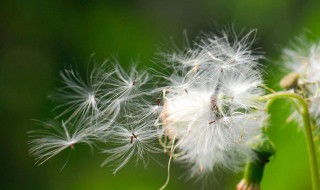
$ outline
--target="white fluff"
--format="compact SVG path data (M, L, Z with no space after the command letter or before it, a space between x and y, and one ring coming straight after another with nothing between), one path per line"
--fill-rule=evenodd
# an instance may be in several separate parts
M31 132L33 140L28 142L33 146L30 150L30 154L36 157L36 164L40 165L67 148L72 148L73 150L75 144L87 144L92 148L94 140L99 129L93 126L87 127L89 128L84 127L85 123L80 123L74 126L67 125L64 121L60 124L55 124L43 123L45 129L37 131L33 131Z
M292 49L284 49L284 59L287 63L286 66L291 70L297 73L299 73L300 77L298 81L298 85L304 86L305 89L303 89L305 98L309 100L309 107L311 114L314 119L316 123L317 129L320 130L318 126L320 126L320 73L320 42L315 44L311 44L306 41L302 42L298 42Z
M136 158L137 163L140 159L144 163L145 167L148 162L148 153L155 153L160 152L160 149L156 148L154 144L154 139L158 138L158 130L154 129L142 127L135 127L128 123L125 125L119 125L114 128L110 134L108 138L108 142L116 147L112 148L106 149L103 152L108 154L108 158L102 163L102 166L106 165L110 165L115 166L114 174L119 170L126 164L128 163L131 158Z
M161 144L165 151L176 150L179 156L177 160L188 164L192 176L209 173L217 167L222 167L234 170L238 169L246 159L253 156L248 142L259 133L265 119L266 115L258 99L263 93L259 87L262 83L257 61L261 56L253 54L249 47L252 43L251 37L255 32L250 32L242 38L233 35L231 39L226 32L220 36L212 35L204 37L198 42L194 43L193 48L166 56L171 62L164 67L172 72L168 75L162 75L155 80L147 71L139 72L134 66L127 73L118 63L112 64L112 70L107 61L102 67L97 67L90 73L88 83L72 70L66 70L62 75L65 86L58 91L58 97L64 102L60 108L65 108L58 118L67 117L68 125L62 124L62 128L56 127L53 131L60 128L60 133L47 132L42 136L37 136L31 142L33 146L31 152L41 164L65 149L79 143L85 143L91 145L99 140L113 146L106 146L103 151L108 157L102 165L110 165L115 166L114 173L121 169L132 157L147 163L149 154L161 151L154 145L156 139L161 139ZM73 128L67 127L74 122Z
M168 88L170 89L165 97L165 102L162 113L163 123L167 133L171 138L175 136L179 141L177 145L178 150L184 155L177 159L191 164L191 176L198 174L205 174L211 171L216 167L224 167L233 170L237 170L247 159L253 155L250 148L246 143L259 133L265 118L262 105L258 101L258 97L262 95L262 91L258 87L261 83L259 72L245 69L244 71L226 71L218 78L213 75L212 77L203 74L194 76L198 80L192 80L187 87L179 85L175 88L170 84Z

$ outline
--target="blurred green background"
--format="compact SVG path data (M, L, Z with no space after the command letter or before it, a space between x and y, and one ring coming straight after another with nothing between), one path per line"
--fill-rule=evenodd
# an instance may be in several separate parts
M314 36L320 36L320 1L296 0L172 0L99 1L79 0L41 0L1 0L0 5L0 115L1 145L0 160L1 168L0 189L9 190L13 189L83 190L91 189L98 190L144 190L157 189L162 186L166 178L166 169L152 160L146 170L140 165L129 164L116 175L112 175L110 167L101 168L100 164L106 156L99 153L92 153L88 147L77 146L64 170L59 172L68 155L68 150L40 167L34 166L34 160L28 153L28 136L27 132L37 127L33 119L45 120L52 117L53 104L45 98L59 85L59 71L70 65L76 65L80 70L85 69L93 52L98 63L112 56L117 57L123 65L127 65L132 61L139 60L140 65L150 66L158 45L163 47L172 37L178 45L183 41L183 32L185 28L191 41L202 31L207 32L217 30L216 23L221 26L229 26L233 24L237 31L254 28L258 29L258 40L255 46L265 53L267 59L263 61L266 82L277 90L277 82L281 77L279 57L282 48L295 36L305 29L309 29ZM290 113L281 106L283 102L278 102L272 109L274 114L271 120L270 136L277 148L277 154L267 166L262 185L263 190L301 190L310 189L310 174L305 141L302 130L298 133L296 125L284 123ZM175 163L172 168L171 180L167 188L169 190L187 190L200 189L201 185L192 181L186 181L181 177L186 171L183 165ZM234 189L242 174L224 174L218 181L220 185L212 185L204 189ZM164 155L155 155L156 159L164 165L168 158Z

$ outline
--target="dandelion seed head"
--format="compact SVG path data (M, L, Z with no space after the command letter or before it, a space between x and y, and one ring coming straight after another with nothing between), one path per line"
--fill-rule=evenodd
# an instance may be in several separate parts
M252 155L250 148L246 143L253 137L259 133L263 123L259 120L262 116L253 112L252 105L256 105L254 98L249 102L241 102L241 108L244 110L239 110L239 103L234 101L238 98L228 99L218 94L216 97L214 89L207 89L203 92L201 88L199 89L189 89L188 93L172 94L168 94L163 108L162 115L163 126L171 139L175 135L180 141L178 148L181 152L186 153L179 159L194 164L193 170L199 171L195 173L201 173L201 170L209 172L217 165L223 166L234 170L246 161L244 160ZM190 172L194 173L195 171Z
M293 44L293 48L290 49L288 48L284 50L284 60L288 63L286 64L289 69L299 73L304 80L310 82L319 82L320 80L318 73L320 70L320 43L316 44L308 44L300 42L297 42L297 44Z
M248 143L256 135L260 133L261 128L266 120L266 114L263 110L263 105L257 100L264 92L258 87L262 84L261 73L256 69L258 65L257 60L263 56L253 54L249 47L251 43L249 40L251 32L242 38L238 38L231 42L228 36L224 33L221 37L215 36L206 38L195 44L195 48L187 51L179 55L175 54L172 55L172 60L183 65L174 69L174 73L168 79L169 85L163 89L168 90L164 97L164 104L161 114L161 120L167 135L172 139L174 137L178 138L177 149L182 155L178 160L187 163L190 170L190 176L197 176L211 172L216 168L227 168L234 171L239 169L249 157L253 157L253 154Z
M319 74L320 70L320 42L312 44L307 41L306 39L302 38L298 38L296 43L294 43L292 48L288 48L284 50L284 56L283 58L286 63L286 67L290 70L295 72L299 74L298 84L301 88L300 91L304 93L301 95L308 99L309 103L309 107L311 115L316 121L316 126L320 125L319 119L320 117L320 78ZM300 117L296 114L294 115L299 117L294 117L295 121L300 121ZM319 129L316 130L319 131Z
M150 75L148 70L139 71L134 65L127 70L123 69L118 62L110 63L112 66L95 67L90 74L88 81L84 80L74 70L67 70L62 75L65 86L59 90L60 98L66 102L59 107L64 109L58 118L68 117L62 128L57 128L59 133L49 132L31 141L33 147L30 151L41 164L65 149L81 142L91 146L96 142L103 142L108 145L103 150L108 156L102 165L114 166L114 174L122 168L132 159L143 162L146 166L152 153L156 153L170 149L170 162L176 149L180 156L176 160L185 163L190 167L190 177L212 172L216 168L222 167L234 170L242 166L246 159L253 156L252 152L248 144L260 131L266 114L262 111L262 106L258 101L258 97L264 93L259 87L262 83L261 74L257 69L260 56L255 54L250 48L255 32L251 32L241 37L231 37L227 34L203 36L200 41L194 42L193 47L165 56L168 60L164 67L169 74ZM161 141L163 137L166 141L160 142L164 150L157 148L155 140Z

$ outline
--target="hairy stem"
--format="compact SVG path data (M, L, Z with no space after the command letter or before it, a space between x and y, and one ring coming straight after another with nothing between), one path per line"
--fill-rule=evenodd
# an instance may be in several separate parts
M313 139L311 121L310 123L309 111L307 103L303 98L303 97L297 94L288 92L279 92L271 94L261 97L261 100L266 100L270 101L267 104L267 109L269 109L270 105L275 101L273 100L280 99L280 98L287 99L296 100L301 106L301 110L298 110L301 115L303 119L303 122L306 133L307 144L309 156L311 170L312 186L313 190L320 190L319 187L319 178L318 171L317 160L314 142Z

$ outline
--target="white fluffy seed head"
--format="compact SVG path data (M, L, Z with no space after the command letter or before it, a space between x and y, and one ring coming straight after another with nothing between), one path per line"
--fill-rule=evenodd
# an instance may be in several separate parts
M235 170L241 166L247 158L253 156L250 148L247 143L259 133L266 116L258 99L263 93L259 87L262 82L260 73L257 69L260 56L253 53L250 49L252 42L251 37L255 32L250 32L241 38L234 37L230 39L226 32L220 36L212 35L203 37L199 42L195 42L193 48L169 55L169 63L164 67L172 71L169 75L162 75L158 80L154 80L146 71L138 72L135 66L127 72L117 63L112 64L112 69L105 67L95 67L91 73L88 81L83 81L76 72L67 70L62 76L66 87L59 91L60 98L66 102L61 107L65 109L59 117L69 116L67 124L76 123L74 131L64 125L63 129L64 133L55 134L50 133L31 142L34 147L30 150L42 163L71 145L82 142L90 145L94 142L99 141L107 142L112 147L108 146L103 151L109 155L102 165L113 165L117 173L132 157L147 163L149 154L161 151L154 144L155 140L160 139L160 145L173 156L175 150L179 151L177 160L189 164L191 169L190 176L195 176L208 173L219 167ZM169 136L169 140L165 137L162 143L162 136ZM175 144L173 139L178 140Z
M319 70L320 72L320 42L316 44L308 44L308 42L304 42L302 45L302 42L296 42L299 44L295 44L292 48L288 48L284 50L284 60L285 60L287 64L286 65L289 69L294 71L300 74L300 76L305 82L309 82L320 81Z
M251 88L244 85L234 86L235 89L240 88L239 93L231 93L225 89L231 90L221 82L219 90L215 86L206 88L202 86L190 88L186 91L181 88L181 92L170 93L166 96L162 114L163 125L169 137L173 138L175 136L179 141L177 147L184 155L179 159L194 164L192 168L192 175L208 172L219 166L235 170L252 154L250 147L246 144L250 139L259 133L262 126L262 120L264 113L258 110L259 103L257 101L257 96L261 95L261 91L249 91L257 86ZM245 91L246 96L242 96Z
M312 44L306 40L302 41L303 38L299 38L297 43L292 46L294 47L290 49L288 48L284 50L284 60L286 63L286 67L291 70L299 74L298 85L300 86L302 94L305 98L309 100L309 108L312 116L316 122L316 126L320 125L320 81L320 42ZM299 118L296 119L299 121ZM316 130L320 131L320 129Z
M184 54L173 54L170 61L174 61L174 65L181 64L180 71L175 68L173 74L168 78L169 84L165 88L164 104L161 116L162 122L167 135L171 138L178 138L177 149L182 155L178 160L185 162L191 165L191 176L196 176L210 172L217 168L227 168L233 170L237 170L248 158L254 156L248 144L250 140L261 132L261 128L266 120L267 116L263 109L263 105L258 101L258 97L262 95L263 91L259 87L262 83L260 72L257 69L258 65L257 61L261 56L253 55L248 46L250 33L243 38L239 38L232 42L225 34L221 37L215 36L204 39L195 45L195 49L190 49ZM183 81L179 83L175 81ZM188 68L187 72L184 71Z

